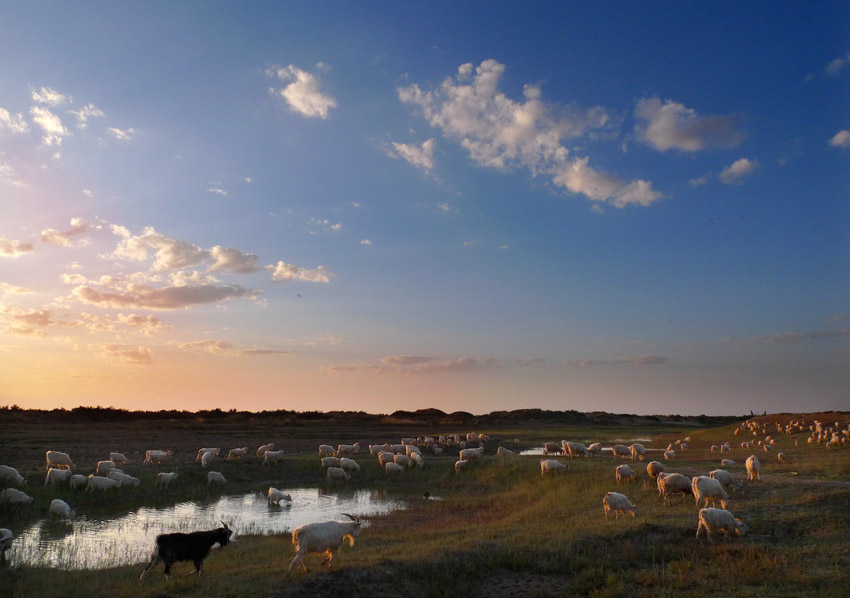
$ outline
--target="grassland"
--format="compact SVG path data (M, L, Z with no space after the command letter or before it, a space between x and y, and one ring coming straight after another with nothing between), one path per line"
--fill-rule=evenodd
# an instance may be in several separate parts
M104 570L66 572L43 568L0 568L0 587L12 596L89 597L190 596L843 596L850 564L850 449L828 451L805 443L793 447L793 437L779 437L777 449L790 456L787 464L761 453L764 481L746 484L743 492L734 495L730 509L750 525L747 537L712 542L695 539L697 509L692 501L665 507L644 474L638 482L617 489L611 457L571 461L568 475L541 479L537 457L522 458L505 466L492 455L461 476L451 470L455 455L429 457L425 468L389 481L370 458L359 458L365 468L349 485L356 488L379 488L408 499L408 509L372 519L354 548L346 547L338 556L335 571L317 570L318 560L311 560L311 574L284 575L293 553L288 536L243 536L228 548L214 551L205 564L207 575L200 579L179 577L191 568L184 564L170 582L158 574L138 583L139 565ZM167 504L178 500L206 498L205 475L191 459L199 446L252 447L274 439L290 456L278 469L245 463L216 462L229 481L227 492L255 490L269 487L322 486L314 449L321 440L337 442L396 440L400 437L469 430L361 425L208 425L202 422L163 423L151 429L134 422L100 427L55 423L48 430L26 420L0 429L0 462L14 465L38 481L45 447L65 450L90 469L111 450L120 450L135 460L146 448L174 448L182 484L168 495L156 497L150 489L155 471L139 467L127 471L142 478L142 489L107 498L78 496L69 491L45 491L35 482L29 486L36 501L29 512L15 515L0 511L0 526L13 528L45 513L51 497L67 492L78 512L117 513L137 504ZM711 453L708 446L724 439L737 444L733 426L701 427L681 424L584 426L546 426L544 422L516 422L474 430L491 434L486 453L519 439L521 447L539 446L543 441L596 440L608 443L620 439L651 438L646 446L659 447L688 434L693 442L668 468L691 476L716 468L720 457ZM622 490L640 507L637 516L605 522L600 499L608 490ZM751 452L733 448L734 472L743 478L743 461ZM425 490L443 500L423 500Z

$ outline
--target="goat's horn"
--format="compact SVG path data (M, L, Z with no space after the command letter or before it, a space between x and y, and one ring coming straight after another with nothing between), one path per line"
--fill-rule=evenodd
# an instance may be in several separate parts
M353 521L359 522L360 521L360 517L358 516L356 517L351 515L347 513L341 513L351 519Z
M222 520L220 520L225 530L229 529L229 528L226 523Z

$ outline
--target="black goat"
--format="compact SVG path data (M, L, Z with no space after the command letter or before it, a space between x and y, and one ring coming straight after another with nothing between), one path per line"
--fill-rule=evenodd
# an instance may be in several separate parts
M179 533L161 534L157 536L152 558L150 562L141 575L139 581L143 579L147 572L160 562L165 562L164 574L169 578L172 565L179 561L194 561L195 571L191 572L201 575L203 561L208 555L213 545L217 543L223 547L229 543L232 532L224 522L222 522L223 527L213 530L188 533Z

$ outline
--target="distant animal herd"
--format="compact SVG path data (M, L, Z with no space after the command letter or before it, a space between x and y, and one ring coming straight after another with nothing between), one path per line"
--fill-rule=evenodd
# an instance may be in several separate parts
M722 535L729 537L744 535L748 526L726 509L730 494L742 488L742 482L729 471L737 462L727 458L733 448L731 440L711 445L710 452L721 456L720 467L702 475L690 477L668 470L677 453L688 450L692 438L684 436L662 449L648 449L641 444L603 446L599 442L588 444L567 441L543 443L543 459L539 460L541 477L565 474L570 465L554 457L599 458L605 454L643 464L651 451L658 452L667 464L653 460L644 468L666 506L675 495L693 496L699 510L696 537ZM402 438L400 442L370 445L367 450L389 477L402 475L407 469L425 467L425 454L439 455L447 449L457 449L458 459L453 466L455 474L462 474L485 456L485 444L491 440L488 435L472 432L465 434ZM777 447L777 437L807 433L806 443L832 450L850 445L850 425L793 419L786 422L760 423L751 420L741 423L733 432L736 436L750 434L753 439L740 442L740 448L749 452L759 447L767 456ZM113 488L138 487L141 481L118 468L129 461L123 453L111 452L108 459L97 462L94 473L87 476L71 473L75 466L68 453L50 450L45 455L45 487L67 486L76 490L106 492ZM335 552L347 541L352 547L361 530L361 517L346 514L347 520L308 523L293 530L292 541L296 552L287 573L299 564L307 573L306 559L311 553L323 556L322 565L332 566ZM167 577L176 561L193 561L194 573L201 574L203 561L214 545L227 546L233 532L223 521L222 527L214 530L158 535L150 562L140 576L140 581L157 563L164 562ZM318 449L322 469L327 481L345 483L362 468L354 457L363 452L359 443L337 445L321 444ZM7 487L0 492L0 510L25 509L34 499L14 486L26 486L26 479L13 467L0 464L0 484ZM636 516L637 508L624 493L609 491L601 498L606 522L612 512L617 519L622 514ZM255 454L265 466L277 463L283 459L283 450L275 450L274 442L259 446ZM76 516L72 506L57 497L50 503L49 516L68 521ZM634 481L640 474L629 464L615 465L614 478L618 486ZM198 450L194 460L207 470L221 454L221 448L204 447ZM755 454L750 454L745 461L748 482L761 481L761 462ZM172 450L147 450L143 465L168 463L173 457ZM177 472L158 472L153 483L155 491L166 491L178 476ZM0 527L0 559L4 558L14 539L13 531ZM494 453L497 459L507 463L519 459L518 452L499 445ZM267 495L269 503L291 502L291 496L271 486ZM207 471L207 486L224 485L228 482L219 471ZM248 455L248 446L229 450L227 460L240 460ZM777 450L776 459L780 464L789 461L785 453ZM799 437L790 441L796 448L800 443Z

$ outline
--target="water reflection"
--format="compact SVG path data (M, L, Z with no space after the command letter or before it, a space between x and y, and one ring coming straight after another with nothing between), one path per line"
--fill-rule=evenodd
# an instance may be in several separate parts
M234 539L240 534L284 534L307 522L339 518L343 512L364 516L383 514L405 507L403 501L375 491L361 490L328 494L317 489L294 489L286 491L293 497L291 503L269 505L265 493L226 496L206 503L185 502L164 508L143 507L122 517L102 519L80 517L68 524L57 524L45 519L29 527L17 536L7 556L11 565L45 566L63 569L98 569L141 562L148 560L156 537L160 533L187 532L216 528L223 519L235 533Z

